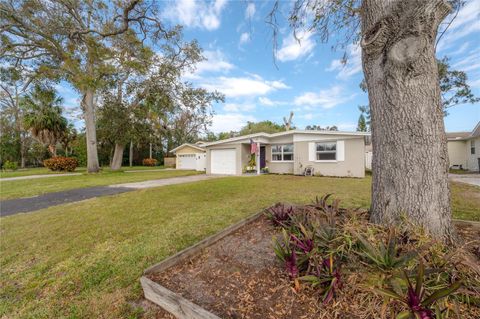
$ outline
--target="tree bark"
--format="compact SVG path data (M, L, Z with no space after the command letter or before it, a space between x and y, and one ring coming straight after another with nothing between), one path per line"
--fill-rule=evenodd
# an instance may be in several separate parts
M373 154L372 167L373 176L371 218L373 222L389 225L398 223L404 214L413 222L424 227L436 238L447 240L452 236L450 198L450 191L448 181L448 156L435 52L435 43L438 26L450 10L449 3L441 0L430 1L400 0L364 0L362 4L362 63L368 90L371 113Z
M131 141L130 140L129 156L129 166L132 167L133 165L133 142Z
M50 144L49 146L48 144L48 149L52 155L52 157L56 157L57 155L56 149L56 145L54 144Z
M84 96L83 104L84 110L84 116L86 132L87 158L87 171L90 173L95 173L99 171L99 166L97 148L96 127L95 122L94 99L94 91L91 89L86 89Z
M152 148L152 144L150 141L149 146L149 158L152 159L152 150L153 152Z
M118 170L121 168L123 159L123 154L125 147L126 146L122 143L116 143L115 145L115 149L113 157L111 164L111 169L114 170Z

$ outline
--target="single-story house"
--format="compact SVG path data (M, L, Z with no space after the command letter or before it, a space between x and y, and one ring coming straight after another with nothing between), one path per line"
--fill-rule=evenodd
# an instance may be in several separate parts
M471 132L451 132L447 133L448 154L451 168L456 168L474 171L480 171L480 121Z
M201 143L192 144L188 143L185 143L173 149L171 152L176 155L176 169L184 169L202 171L206 171L206 152Z
M208 142L200 145L206 152L206 174L242 175L252 157L252 143L257 150L256 155L256 173L267 167L270 173L304 175L306 169L313 171L315 175L346 177L365 177L365 137L371 133L360 132L316 131L291 130L288 131L270 134L266 133L259 133L231 138L213 142Z

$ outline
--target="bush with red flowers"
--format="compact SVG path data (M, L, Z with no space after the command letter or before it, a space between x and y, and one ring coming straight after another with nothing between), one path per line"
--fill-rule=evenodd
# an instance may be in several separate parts
M49 159L47 159L43 161L43 165L53 171L66 171L71 172L75 170L78 165L78 162L76 158L70 157L57 156Z
M153 158L146 158L145 160L144 158L142 162L143 166L156 166L157 164L157 160Z

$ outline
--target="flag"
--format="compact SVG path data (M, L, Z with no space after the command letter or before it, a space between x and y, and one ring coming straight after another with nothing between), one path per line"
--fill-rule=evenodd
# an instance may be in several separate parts
M254 139L250 139L250 148L251 154L256 154L257 152L257 143L252 140Z

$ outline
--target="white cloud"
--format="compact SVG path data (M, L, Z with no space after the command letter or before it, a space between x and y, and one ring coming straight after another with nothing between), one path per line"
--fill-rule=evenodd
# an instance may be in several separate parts
M216 90L224 94L228 97L253 96L261 96L276 90L289 88L286 84L281 81L268 81L263 79L257 75L258 76L242 77L227 77L223 76L215 78L204 79L199 85L209 90Z
M477 79L468 81L468 82L470 86L470 87L475 88L479 88L480 90L480 78Z
M315 46L315 43L313 39L313 33L309 32L300 32L296 34L299 41L291 34L282 41L282 45L276 54L277 59L283 62L295 60L302 57L307 56L312 52Z
M259 103L265 106L271 107L273 106L277 106L286 105L287 103L283 101L273 100L270 99L266 97L259 97Z
M342 87L338 86L334 86L329 89L321 90L317 93L318 92L306 92L299 96L294 99L294 104L298 106L302 106L306 109L312 109L316 107L326 108L324 109L332 108L336 106L344 103L349 100L353 98L354 95L345 95Z
M237 103L227 103L223 106L223 110L226 112L240 112L244 111L245 112L252 111L255 109L255 105L254 104L246 103L241 104Z
M472 33L479 32L480 30L480 0L470 0L463 6L451 24L448 29L442 37L437 47L437 51L441 51L451 47L457 40ZM453 12L445 19L443 24L445 27L451 21L455 14L455 12Z
M164 12L164 17L172 21L177 22L185 26L190 27L202 28L208 30L213 30L218 29L221 23L220 20L220 16L226 4L226 0L217 0L213 2L196 0L177 0L167 7Z
M310 113L305 113L307 114L301 114L299 117L306 120L310 120L314 118L314 114Z
M275 105L274 101L273 101L266 97L260 97L259 100L260 103L266 106L273 106Z
M338 71L337 78L344 80L348 79L354 75L362 71L361 56L361 49L359 45L350 44L347 48L347 55L345 63L340 59L336 59L332 61L330 65L325 71Z
M250 34L247 32L245 32L241 34L240 39L240 45L244 44L250 41Z
M453 69L459 69L466 72L480 69L480 50L473 50L461 60L453 65Z
M200 62L196 64L194 73L188 72L183 77L190 80L195 79L200 79L200 75L206 73L211 72L216 73L214 72L226 73L236 67L233 64L229 62L225 56L221 51L217 49L218 50L207 50L202 53L206 60Z
M255 4L252 2L249 2L245 11L245 16L247 19L251 19L254 15L256 10Z
M253 116L236 113L228 113L224 114L214 114L212 121L211 131L215 133L235 131L239 130L249 121L253 122L257 120Z

